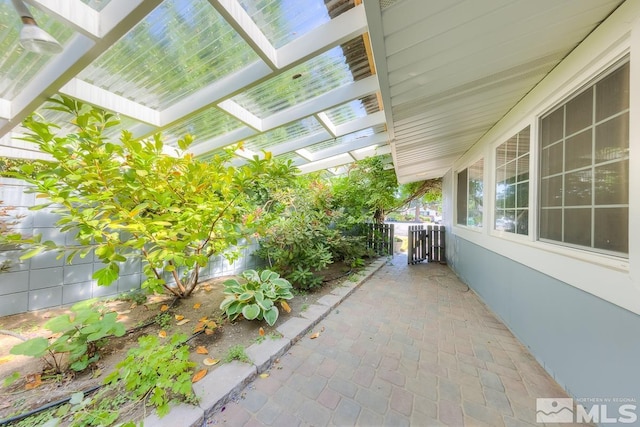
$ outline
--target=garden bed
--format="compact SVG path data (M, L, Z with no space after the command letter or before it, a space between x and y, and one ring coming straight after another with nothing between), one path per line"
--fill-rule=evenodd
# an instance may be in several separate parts
M76 392L89 390L103 383L104 379L126 355L130 348L137 346L138 338L144 335L167 336L161 342L178 333L189 335L190 359L197 364L195 370L207 369L210 373L232 356L234 347L244 349L256 342L278 336L277 327L292 316L298 315L311 305L350 278L351 270L343 264L337 263L321 273L325 278L325 285L313 291L299 292L289 303L292 312L288 313L281 309L279 319L272 328L263 321L248 321L243 319L231 322L225 319L219 307L224 297L222 284L228 277L207 280L199 285L190 298L180 301L164 295L143 296L135 293L123 295L118 298L100 302L110 310L118 313L118 319L126 325L128 332L120 338L110 338L100 353L101 359L81 374L70 373L53 375L45 371L43 360L24 356L10 355L10 349L22 340L10 335L0 335L0 378L10 378L16 371L21 376L9 386L0 385L0 421L70 396ZM28 338L39 336L47 337L50 332L42 327L47 320L70 311L63 308L36 312L26 313L0 318L0 329ZM145 414L142 403L124 402L119 414L127 420L141 420ZM205 318L216 323L213 333L193 333ZM214 360L220 360L216 365L205 366L205 358L209 364ZM23 425L41 425L35 423Z

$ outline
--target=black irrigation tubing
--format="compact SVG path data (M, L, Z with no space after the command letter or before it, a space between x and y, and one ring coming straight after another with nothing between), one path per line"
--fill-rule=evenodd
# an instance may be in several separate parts
M38 408L33 409L27 412L5 419L0 420L0 427L9 425L33 415L38 414L52 408L59 406L68 402L73 397L70 396L56 401L50 402ZM155 319L142 325L133 328L127 331L126 334L130 334L134 332L142 329L154 323ZM83 391L84 396L91 394L100 389L104 385L100 384ZM201 331L194 334L179 345L183 345L202 332ZM177 302L178 298L176 296L168 307L171 308Z
M73 397L71 396L64 398L56 401L50 402L38 408L29 411L6 419L0 420L0 426L7 426L30 416L35 415L46 410L51 409L66 403ZM102 384L92 387L82 392L85 396L93 393L102 387Z

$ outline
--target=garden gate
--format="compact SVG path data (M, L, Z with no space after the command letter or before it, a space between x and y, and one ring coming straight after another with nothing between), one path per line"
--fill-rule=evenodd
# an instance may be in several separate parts
M428 225L426 230L422 224L408 227L408 264L415 264L426 260L429 262L436 261L441 263L445 263L445 230L444 226L434 225Z
M379 255L386 255L393 256L394 248L394 224L386 224L369 223L363 224L364 232L366 239L367 247Z

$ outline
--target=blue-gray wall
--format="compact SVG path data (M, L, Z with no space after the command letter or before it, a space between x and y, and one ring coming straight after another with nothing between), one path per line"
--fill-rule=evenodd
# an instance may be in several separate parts
M640 410L640 316L516 262L449 233L447 243L448 262L459 277L470 286L531 352L545 369L575 398L634 398Z

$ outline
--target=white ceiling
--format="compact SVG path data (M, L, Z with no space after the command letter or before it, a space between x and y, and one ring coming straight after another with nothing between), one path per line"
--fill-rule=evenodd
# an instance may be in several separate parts
M63 53L55 57L35 59L20 52L15 34L20 21L8 8L9 0L0 0L0 19L13 22L0 28L0 47L8 51L0 59L0 79L6 79L3 69L23 77L34 69L38 72L19 90L0 98L0 155L29 155L31 147L11 137L22 118L40 107L46 98L59 92L119 113L135 135L144 136L156 131L177 132L207 120L230 127L197 140L192 153L207 156L214 150L241 141L253 141L255 145L294 160L303 172L337 168L365 156L391 153L399 182L404 183L442 176L453 164L623 1L611 0L324 0L330 9L348 4L349 10L301 35L290 29L287 39L271 40L262 16L250 8L276 3L289 11L279 18L305 13L305 7L316 0L165 0L26 0L42 19L55 21L65 39ZM237 43L245 45L251 60L220 78L174 97L167 105L147 105L128 92L113 93L89 79L95 64L122 38L130 36L158 7L193 5L228 26ZM333 48L358 39L371 40L374 63L370 75L326 89L308 97L292 107L281 110L250 111L235 101L279 78L292 79L297 68L331 52ZM350 103L372 96L380 100L384 111L373 111L335 123L329 119ZM134 61L144 70L144 55L137 53ZM179 49L193 49L191 44L183 43ZM247 150L239 155L249 157L255 152ZM317 13L327 13L321 2ZM205 19L201 25L214 25Z
M408 182L442 176L454 162L478 140L622 2L617 0L380 0L378 11L369 10L367 15L388 123L395 166L399 182Z

